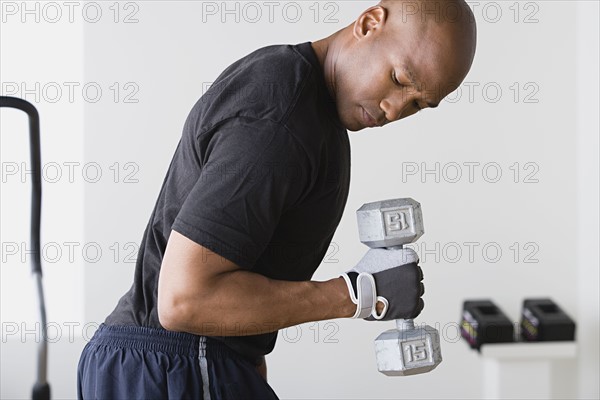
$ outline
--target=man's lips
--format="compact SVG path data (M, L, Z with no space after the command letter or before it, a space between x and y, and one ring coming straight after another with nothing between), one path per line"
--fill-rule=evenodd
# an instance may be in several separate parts
M362 107L363 113L363 117L366 127L374 127L379 125L377 121L363 108Z
M361 107L363 111L363 119L365 123L366 127L381 127L388 123L389 122L385 117L383 114L380 119L376 119L363 107Z

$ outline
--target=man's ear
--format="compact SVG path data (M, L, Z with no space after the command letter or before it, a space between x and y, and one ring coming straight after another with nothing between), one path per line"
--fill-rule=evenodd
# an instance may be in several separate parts
M378 29L380 29L385 22L387 17L387 10L381 6L377 5L369 8L362 13L355 22L353 29L353 34L355 38L359 40L368 35L373 33Z

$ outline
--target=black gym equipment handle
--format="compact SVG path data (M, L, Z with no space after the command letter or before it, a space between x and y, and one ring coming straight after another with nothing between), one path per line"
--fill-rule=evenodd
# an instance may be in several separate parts
M40 227L41 205L41 179L40 130L39 114L36 109L31 103L19 98L0 96L0 107L15 108L24 111L29 117L30 157L32 168L31 228L30 239L33 258L32 265L32 272L42 274L40 255Z
M38 364L37 379L32 392L32 400L50 400L50 387L46 380L47 366L47 329L45 307L42 285L41 281L42 275L40 247L41 200L42 194L41 173L40 130L40 123L38 110L30 103L20 98L0 96L0 107L13 108L24 111L29 118L30 159L32 167L32 185L30 244L32 248L32 273L35 279L38 296L42 335L41 342L38 347Z

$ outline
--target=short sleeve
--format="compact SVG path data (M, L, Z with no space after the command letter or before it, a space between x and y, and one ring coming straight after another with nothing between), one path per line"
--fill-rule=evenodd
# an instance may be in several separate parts
M246 269L251 269L270 241L283 213L299 201L309 186L310 177L308 159L304 150L291 133L273 122L236 118L215 129L205 147L200 175L175 218L172 228L195 242Z

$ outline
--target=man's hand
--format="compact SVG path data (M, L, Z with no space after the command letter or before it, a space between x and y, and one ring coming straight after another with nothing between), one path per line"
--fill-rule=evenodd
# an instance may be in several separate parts
M418 265L418 255L411 249L370 249L354 268L342 275L346 282L352 301L358 306L352 318L363 318L369 320L385 320L415 318L425 306L421 298L424 292L422 269Z

